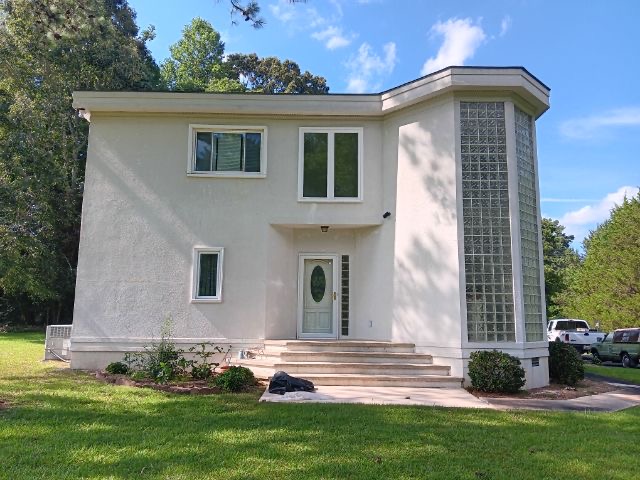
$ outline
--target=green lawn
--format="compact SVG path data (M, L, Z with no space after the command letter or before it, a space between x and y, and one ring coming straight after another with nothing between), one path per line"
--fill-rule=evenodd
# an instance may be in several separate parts
M640 385L640 368L623 368L620 366L600 366L585 364L584 367L586 372L595 374L615 379L621 380Z
M319 478L384 479L566 479L587 478L628 480L637 476L637 441L640 407L613 414L504 412L439 408L342 405L258 404L256 395L233 395L202 397L174 396L155 391L99 384L90 375L62 370L54 363L41 364L43 336L38 334L0 335L0 398L11 403L11 408L0 412L0 479L150 478L163 479L315 479Z

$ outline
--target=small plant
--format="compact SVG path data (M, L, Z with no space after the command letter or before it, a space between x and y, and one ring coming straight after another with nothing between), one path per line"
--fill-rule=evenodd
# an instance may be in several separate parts
M206 364L200 365L194 365L191 370L191 376L195 379L201 380L205 380L209 378L213 375L213 371L210 366Z
M602 365L602 361L600 357L596 355L592 355L592 364L595 365Z
M190 361L191 369L191 376L196 379L206 379L212 376L215 369L220 363L210 361L211 357L212 357L223 352L222 348L207 342L204 342L189 348L189 352L192 352L197 359Z
M124 370L134 379L150 379L157 383L163 384L177 380L185 380L189 378L201 380L206 380L212 377L216 368L219 364L210 360L216 355L223 353L222 348L211 343L205 342L192 347L188 350L196 358L192 359L185 358L184 351L176 347L172 339L171 323L168 319L162 327L160 340L144 346L144 351L125 354L122 362L115 362L120 364L119 369Z
M238 392L243 390L250 386L255 384L255 378L251 370L245 367L237 366L233 366L215 378L214 384L225 391Z
M549 359L549 374L550 378L559 383L573 386L577 384L580 380L584 379L584 367L582 359L580 355L574 347L568 344L557 342L549 342L549 349L550 354Z
M147 374L143 371L141 370L137 370L139 371L133 371L130 375L131 379L138 381L141 380L145 380L149 378Z
M129 367L126 363L118 361L119 362L113 362L107 365L106 369L105 369L107 373L114 374L125 374L129 373Z
M518 358L505 353L494 350L492 351L480 351L472 352L470 356L469 367L469 376L471 380L472 387L478 390L485 392L516 393L525 383L525 373Z

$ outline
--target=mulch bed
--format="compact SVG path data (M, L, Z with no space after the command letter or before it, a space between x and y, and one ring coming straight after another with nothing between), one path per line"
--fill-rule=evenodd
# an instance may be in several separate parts
M157 384L150 380L134 380L126 375L118 374L111 374L98 370L95 374L97 380L105 383L142 388L148 388L169 393L189 395L210 395L224 393L221 389L215 386L208 384L206 380L193 380L163 384ZM248 388L245 392L262 391L267 384L265 379L256 379L256 385Z
M469 388L468 391L475 396L480 398L484 397L499 398L532 399L550 399L565 400L603 393L610 392L619 388L604 381L589 379L585 379L580 382L574 387L569 387L565 385L552 383L548 386L518 392L514 394L492 393L482 392Z

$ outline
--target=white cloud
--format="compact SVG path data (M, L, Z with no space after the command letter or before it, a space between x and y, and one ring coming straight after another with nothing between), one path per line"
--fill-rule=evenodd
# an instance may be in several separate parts
M343 33L341 28L334 26L329 26L324 30L317 32L312 33L311 37L317 40L325 42L326 49L332 50L343 47L348 46L351 42L351 38L347 38Z
M351 57L347 65L349 72L347 91L351 93L365 93L379 88L380 84L378 77L390 74L394 70L396 62L396 45L393 41L383 45L383 55L381 56L372 51L372 47L367 43L362 43L356 55Z
M288 1L289 0L278 0L277 3L269 5L269 9L272 15L279 21L287 26L290 31L296 32L320 27L326 24L330 21L337 21L340 15L332 15L330 19L325 18L315 7L310 7L304 8L301 4Z
M639 189L637 187L623 186L616 191L608 194L602 199L591 204L576 210L568 212L562 216L559 220L562 225L566 227L567 233L574 235L577 243L580 243L587 236L588 232L604 221L609 217L611 209L616 205L620 205L625 197L630 198L638 194Z
M568 138L575 139L592 139L596 137L606 136L612 128L623 127L640 127L640 107L626 107L607 111L601 114L580 118L569 119L563 122L560 126L560 130L561 134Z
M512 20L510 16L508 15L507 15L502 19L501 23L501 27L499 36L501 37L505 35L509 30L510 29L512 24Z
M295 19L296 15L295 5L287 0L279 0L278 3L269 5L269 9L276 19L283 23L290 23Z
M466 60L472 58L476 50L487 38L485 33L480 25L474 25L470 18L463 19L451 18L444 22L439 22L432 26L431 33L434 36L443 36L443 42L438 51L437 55L428 59L421 70L421 74L425 75L448 66L457 65L464 65Z

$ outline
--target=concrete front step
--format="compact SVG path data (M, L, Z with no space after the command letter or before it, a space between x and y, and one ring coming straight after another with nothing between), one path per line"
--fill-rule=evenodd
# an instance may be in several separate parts
M296 341L286 341L286 352L385 352L408 353L414 353L415 345L410 343L400 343L373 341L331 341L300 340Z
M273 368L277 371L281 370L293 375L336 374L382 375L439 375L446 376L450 374L450 366L439 365L382 363L348 363L326 362L287 362L285 363L276 363Z
M353 363L370 363L403 364L407 363L428 365L433 363L431 355L411 353L385 352L282 352L279 357L283 362L330 362Z
M310 374L303 377L317 385L350 386L410 387L425 388L460 388L462 384L462 379L449 376L427 375L415 375L411 376L399 375L381 375L337 374Z

